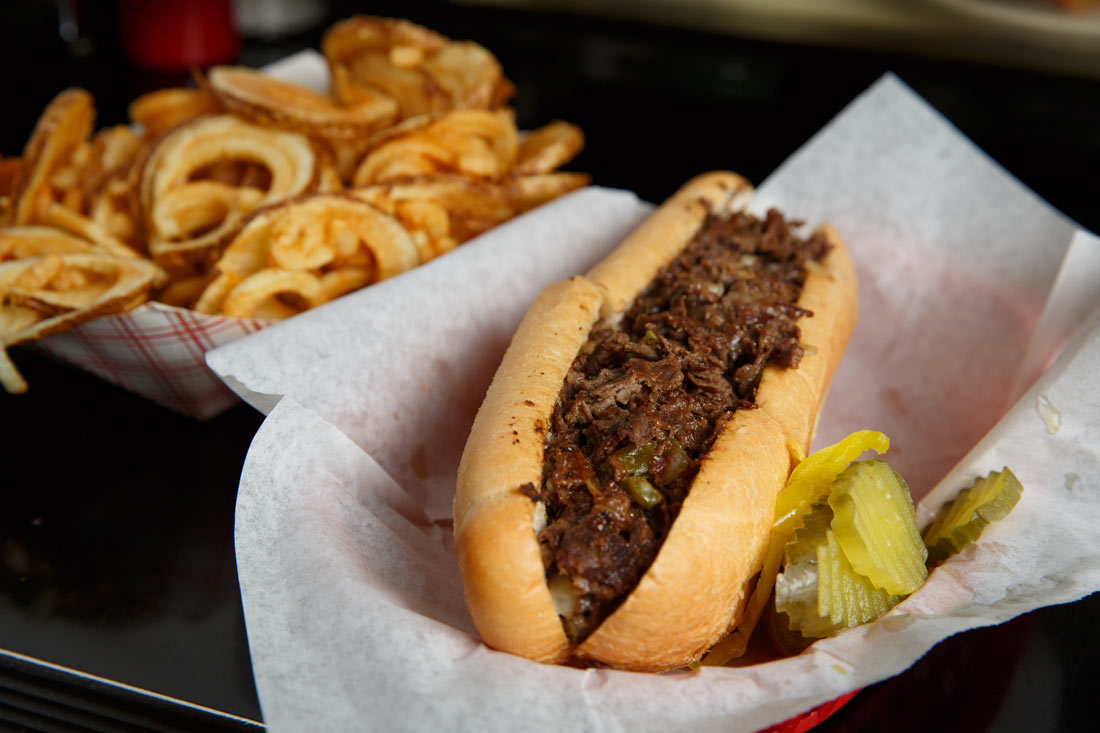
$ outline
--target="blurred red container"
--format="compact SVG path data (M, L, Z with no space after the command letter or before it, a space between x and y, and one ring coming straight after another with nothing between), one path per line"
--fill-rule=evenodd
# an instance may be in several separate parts
M231 0L122 0L120 7L120 22L123 45L128 57L137 65L155 71L180 71L196 66L203 67L234 60L239 49L239 40L235 27Z

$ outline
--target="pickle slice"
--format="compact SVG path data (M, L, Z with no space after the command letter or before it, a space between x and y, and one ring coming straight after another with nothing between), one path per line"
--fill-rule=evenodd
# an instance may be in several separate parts
M786 548L786 563L775 584L775 608L777 613L785 614L789 630L801 633L804 637L820 638L877 618L898 603L901 598L873 585L869 579L855 571L842 550L830 525L835 519L831 507L826 502L819 502L805 515L803 527L796 531L795 538ZM783 646L793 648L788 638Z
M803 526L795 531L795 538L785 546L783 571L775 578L775 605L777 612L784 613L788 616L790 628L799 631L804 635L817 637L827 635L834 630L830 619L822 617L819 611L819 587L828 584L828 578L822 580L818 565L818 546L825 543L828 526L832 519L832 511L826 503L817 503L803 517Z
M937 565L969 544L977 540L988 525L1005 517L1015 506L1021 497L1023 488L1017 477L1005 467L984 477L979 477L971 487L963 490L952 500L943 506L932 523L925 530L923 538L929 550L928 563L930 567Z
M768 606L766 623L770 639L775 649L784 656L793 656L799 654L815 640L790 627L790 620L787 614L779 612L775 609L774 600Z
M927 576L927 549L916 526L913 504L906 482L885 461L876 459L853 463L833 482L828 501L835 515L831 526L841 549L856 572L867 577L874 585L894 595L907 595L919 588Z
M777 496L777 507L763 566L753 590L746 602L740 625L707 653L700 665L723 665L745 653L750 636L766 611L771 616L776 614L768 610L781 566L798 529L814 502L828 493L830 485L849 463L868 450L882 453L889 449L890 439L880 431L862 430L853 433L837 443L821 449L801 460L792 472L785 487ZM786 577L786 592L792 592L792 584L803 578L795 566ZM813 597L816 605L816 567L803 581L813 584ZM825 504L826 526L832 517L832 510ZM798 446L794 446L793 455L797 453Z
M799 463L792 472L784 489L778 494L775 513L774 531L781 535L790 534L797 526L799 517L807 511L810 505L826 494L835 478L855 459L868 450L881 454L888 450L890 442L886 435L878 431L862 430L851 434L839 442L816 451Z
M878 617L898 603L902 597L892 595L880 588L875 587L868 578L857 573L851 566L839 545L834 530L826 531L826 543L818 548L818 569L829 567L830 586L821 588L818 602L819 614L828 616L831 622L840 629L863 623Z
M851 434L841 441L802 458L791 474L785 487L777 497L777 509L762 570L746 606L739 627L708 654L704 664L724 664L731 659L740 656L747 649L749 637L771 602L775 581L784 559L785 549L814 501L827 493L829 486L838 474L852 461L869 449L881 453L889 449L889 438L881 432L863 430ZM800 453L800 446L789 446L793 455Z

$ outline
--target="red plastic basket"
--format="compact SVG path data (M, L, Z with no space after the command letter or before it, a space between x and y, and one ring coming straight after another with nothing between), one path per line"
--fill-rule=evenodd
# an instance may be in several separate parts
M762 733L803 733L810 730L825 720L854 697L861 690L857 689L853 691L794 717L765 729Z

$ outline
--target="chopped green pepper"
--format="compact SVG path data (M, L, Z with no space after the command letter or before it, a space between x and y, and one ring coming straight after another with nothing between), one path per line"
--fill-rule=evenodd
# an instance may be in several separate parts
M656 485L666 485L675 481L691 466L691 459L678 441L670 438L666 443L665 448L661 455L661 460L650 464L650 471Z
M645 478L641 476L627 476L622 482L627 491L631 496L634 501L644 508L648 509L653 507L660 503L663 499L662 494Z
M613 467L631 476L635 476L647 473L651 462L655 455L655 448L651 443L641 446L634 446L618 450L610 457L609 461Z

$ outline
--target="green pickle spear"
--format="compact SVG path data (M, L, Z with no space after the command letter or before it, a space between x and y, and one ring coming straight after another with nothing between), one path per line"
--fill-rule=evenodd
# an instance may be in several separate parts
M1001 471L996 471L977 479L972 487L962 490L957 496L942 507L934 520L925 530L923 539L929 550L928 563L929 567L937 565L969 544L977 540L988 525L1005 517L1014 507L1021 498L1023 487L1019 479L1005 466Z
M841 549L856 572L867 577L873 584L894 595L907 595L918 589L927 577L927 550L916 525L912 500L906 483L885 461L876 459L853 463L833 481L828 501L835 515L831 526Z

